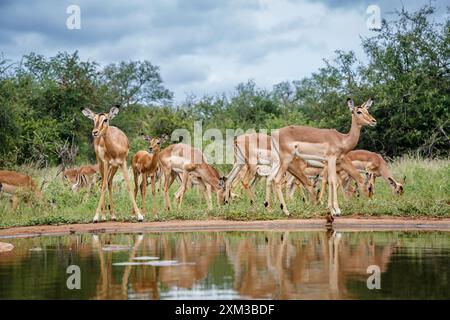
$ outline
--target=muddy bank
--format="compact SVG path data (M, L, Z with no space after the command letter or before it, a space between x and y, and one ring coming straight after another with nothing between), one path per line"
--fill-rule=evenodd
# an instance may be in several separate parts
M176 220L161 222L146 222L142 223L124 222L105 222L94 224L51 225L47 226L15 227L0 230L0 238L19 237L25 237L45 235L60 235L80 233L98 233L107 232L111 233L126 232L162 232L185 231L220 231L243 230L325 230L326 226L325 219L287 219L285 220L253 221L209 220ZM383 217L361 218L355 217L344 217L337 218L333 224L333 229L342 231L401 230L435 230L450 231L450 219L418 219Z

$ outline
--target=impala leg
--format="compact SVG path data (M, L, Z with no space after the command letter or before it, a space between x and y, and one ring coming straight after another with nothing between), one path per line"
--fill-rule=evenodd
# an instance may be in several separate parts
M208 212L209 210L210 212L213 208L212 203L212 197L211 190L210 186L209 189L204 182L202 181L204 180L199 179L199 186L204 196L207 203Z
M138 189L139 181L139 173L134 167L133 169L134 185L134 196L136 200L137 198Z
M229 200L232 186L237 176L244 166L244 164L241 164L235 163L230 173L227 178L226 185L225 198L225 202L226 204Z
M375 181L376 177L374 173L371 173L370 177L369 186L369 197L372 197L374 193Z
M15 194L14 194L11 199L11 207L13 211L17 210L19 203L19 199L17 195Z
M112 167L109 174L108 181L109 200L110 202L110 213L111 219L115 221L116 219L114 207L113 202L113 198L112 194L113 190L112 187L113 179L118 169L118 167Z
M147 183L148 175L146 174L142 174L141 190L141 202L142 214L145 215L146 211L146 206L145 201L146 203L146 197Z
M87 191L91 194L93 191L94 186L96 185L97 179L97 175L98 174L94 173L90 184L89 191Z
M284 199L284 197L282 189L283 180L288 167L289 163L285 162L280 165L280 169L273 182L278 198L280 202L280 207L284 213L288 216L290 215ZM266 179L268 180L267 182L266 189L272 185L272 183L271 179Z
M311 182L305 175L302 170L297 168L293 166L289 166L289 173L291 174L300 181L304 188L306 188L310 196L312 203L316 203L317 196L315 194L313 186Z
M102 162L101 166L100 167L102 174L102 181L101 192L99 201L93 221L94 223L98 222L98 218L101 211L102 212L102 216L104 215L105 205L105 195L108 179L109 166L106 162Z
M329 167L325 166L321 173L322 175L321 188L319 194L319 202L322 206L323 205L324 197L327 186L328 176L328 168Z
M157 216L156 199L156 174L153 174L151 177L152 190L153 200L153 208L152 210L154 215Z
M182 205L183 198L186 190L188 181L189 179L188 173L189 172L185 171L182 173L181 180L182 182L180 192L179 202L178 209L181 209Z
M294 180L295 180L295 177L291 175L287 180L286 185L286 199L291 200L293 199L293 196L297 187L297 185Z
M210 207L212 211L212 189L210 185L208 185L204 184L206 185L207 195L207 205L209 202L209 209Z
M253 205L255 203L254 194L251 188L250 184L250 180L253 178L257 179L256 178L255 174L256 172L256 168L253 166L248 166L247 171L246 171L241 183L247 194L250 199L250 203Z
M271 191L273 180L270 176L266 178L265 193L265 199L264 206L268 209L272 208L271 207Z
M127 165L125 161L124 161L121 166L123 175L126 185L127 190L129 194L130 199L132 203L132 205L136 214L138 221L143 221L143 217L137 205L131 188L128 174Z
M339 207L337 195L337 183L336 162L336 158L335 156L328 158L328 175L329 189L330 187L329 194L329 200L328 205L330 209L332 215L336 215L339 216L341 215L341 211Z
M171 209L170 199L169 194L170 180L174 179L170 169L168 170L164 170L164 200L166 209L169 210Z

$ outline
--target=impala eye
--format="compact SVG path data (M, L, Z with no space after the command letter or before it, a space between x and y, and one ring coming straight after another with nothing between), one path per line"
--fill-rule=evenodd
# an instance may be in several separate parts
M108 121L108 119L104 119L103 122L103 123L107 123Z

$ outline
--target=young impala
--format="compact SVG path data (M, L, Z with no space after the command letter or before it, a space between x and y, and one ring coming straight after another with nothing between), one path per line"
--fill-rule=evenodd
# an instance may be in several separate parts
M141 178L141 182L140 186L142 205L142 212L144 215L146 211L145 202L147 183L149 177L151 178L153 201L153 214L156 214L156 180L159 167L158 162L161 149L160 148L161 144L167 140L168 136L164 135L158 138L152 138L146 134L143 139L149 143L149 151L152 153L142 150L137 152L132 159L132 166L135 186L134 193L135 198L137 198L138 187L139 183L139 175Z
M31 177L27 175L14 171L0 170L0 181L1 191L12 195L11 204L13 210L16 210L19 204L19 198L21 198L27 203L29 203L29 192L37 199L42 199L42 195L41 191L44 184L44 180L40 189L37 186Z
M220 177L219 172L207 163L203 153L199 150L189 145L182 143L171 145L160 152L159 162L162 173L164 176L164 197L166 209L171 210L169 195L169 189L176 177L181 173L181 187L177 194L179 201L179 207L181 207L183 198L189 179L189 175L195 177L207 202L208 210L212 210L212 202L211 195L209 190L216 192L220 203L224 201L225 187L225 177ZM210 188L207 187L209 184Z
M374 101L370 99L358 107L355 107L353 101L349 98L347 103L352 115L352 124L349 133L343 134L333 129L324 129L302 126L290 126L279 129L272 133L272 144L273 162L271 174L269 176L269 180L274 182L277 195L280 201L280 207L286 215L290 215L285 202L281 186L284 175L294 158L297 157L308 160L324 160L327 162L328 180L330 191L328 195L328 206L330 213L327 217L328 222L332 222L335 215L340 215L341 211L339 207L337 195L337 182L336 163L340 160L340 166L345 170L352 170L346 161L342 161L342 156L354 148L358 142L362 126L366 125L375 126L377 121L370 115L368 110ZM270 193L266 193L266 197L270 197Z
M113 203L112 194L112 187L113 179L119 167L121 168L125 182L136 217L139 222L144 220L137 205L130 185L127 167L127 157L129 150L129 144L127 136L121 130L108 124L119 112L119 108L116 106L110 109L109 113L101 113L97 114L87 108L82 109L83 115L94 121L94 126L92 133L94 140L94 148L102 179L102 185L100 199L93 219L93 223L98 222L99 213L102 212L102 220L106 220L105 203L105 198L106 186L108 185L110 204L110 212L112 220L116 220Z

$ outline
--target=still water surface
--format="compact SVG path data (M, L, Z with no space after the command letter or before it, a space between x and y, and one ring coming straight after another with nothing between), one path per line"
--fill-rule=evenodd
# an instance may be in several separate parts
M15 247L12 252L0 253L0 299L255 299L450 299L450 232L331 232L293 231L285 232L257 231L240 232L196 232L129 234L91 234L13 239L8 239ZM69 265L79 265L81 273L81 290L69 290L66 283L69 276L66 272ZM368 290L366 282L369 275L366 269L372 265L378 266L381 272L381 289Z

